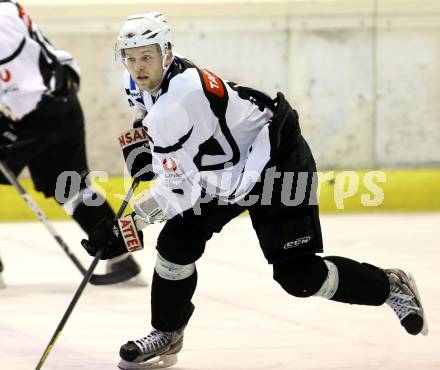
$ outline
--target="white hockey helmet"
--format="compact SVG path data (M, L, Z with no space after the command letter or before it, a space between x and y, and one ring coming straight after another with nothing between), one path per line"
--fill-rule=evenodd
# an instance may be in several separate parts
M124 57L123 50L127 48L132 48L156 44L160 46L163 56L165 56L171 45L171 30L164 16L160 13L156 11L147 13L129 16L124 23L117 39L115 47L116 59L122 62Z

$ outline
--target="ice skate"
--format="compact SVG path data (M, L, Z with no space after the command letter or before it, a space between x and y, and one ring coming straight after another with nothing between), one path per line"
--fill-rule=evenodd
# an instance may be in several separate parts
M118 284L120 285L136 287L144 287L148 286L147 280L142 276L141 272L141 268L131 254L124 254L124 255L117 257L111 259L107 261L106 268L106 273L111 273L117 271L128 269L137 272L135 276L128 280Z
M153 329L146 337L134 341L130 341L122 346L120 350L120 355L121 359L118 365L119 368L125 370L140 370L155 369L169 367L177 363L177 353L181 350L183 345L184 331L186 324L184 324L179 330L171 332L165 332ZM188 321L195 307L191 304L190 310L187 321Z
M386 302L394 311L397 315L402 325L409 334L416 335L420 333L424 335L428 335L428 329L426 317L422 305L419 293L414 279L411 274L398 269L386 269L385 272L387 275L390 282L390 294Z

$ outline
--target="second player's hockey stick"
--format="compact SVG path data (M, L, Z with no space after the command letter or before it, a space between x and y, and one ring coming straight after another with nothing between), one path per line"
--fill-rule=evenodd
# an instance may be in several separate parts
M61 320L43 354L35 370L40 370L64 327L74 308L86 286L90 278L104 251L104 246L97 251L97 252L88 270L68 307ZM117 214L115 220L121 217L130 199L139 183L139 180L134 180L131 187L124 200Z
M49 222L46 216L40 208L30 196L19 182L14 174L2 160L0 160L0 169L9 182L14 186L20 195L29 206L33 212L44 225L49 232L84 277L88 271L83 266L76 256L72 253L67 245L60 235ZM108 285L123 282L128 280L135 276L138 272L138 271L123 269L125 270L119 270L106 274L93 274L90 278L90 283L94 285Z

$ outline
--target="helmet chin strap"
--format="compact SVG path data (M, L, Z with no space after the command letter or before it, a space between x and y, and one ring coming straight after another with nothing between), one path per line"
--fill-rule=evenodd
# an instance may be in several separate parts
M162 67L164 71L164 75L165 74L172 62L174 58L174 54L173 57L169 65L166 65L167 51L165 51L162 57Z
M172 63L174 59L174 54L169 64L167 65L166 66L166 61L167 53L165 53L162 58L162 65L163 71L162 76L158 85L158 90L157 88L156 94L159 90L159 86L160 87L164 79L166 74Z

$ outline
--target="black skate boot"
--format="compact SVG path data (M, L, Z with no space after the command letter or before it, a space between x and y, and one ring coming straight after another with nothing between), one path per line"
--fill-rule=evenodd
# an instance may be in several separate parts
M411 274L410 274L398 269L388 269L384 270L387 275L390 282L390 294L386 302L394 311L397 315L402 325L409 334L416 335L420 333L423 335L428 335L428 328L426 319L417 287L414 279Z
M127 270L132 272L132 278L122 283L124 286L148 286L148 282L145 280L141 274L141 268L131 254L127 253L118 257L113 258L107 261L106 268L106 273L111 273L117 271Z
M194 310L194 305L191 303L190 309L185 323L181 328L176 331L170 332L165 332L154 329L145 337L138 340L126 342L120 349L120 355L121 359L118 365L119 368L125 370L138 370L155 369L168 367L177 363L177 354L182 348L183 344L184 330Z

